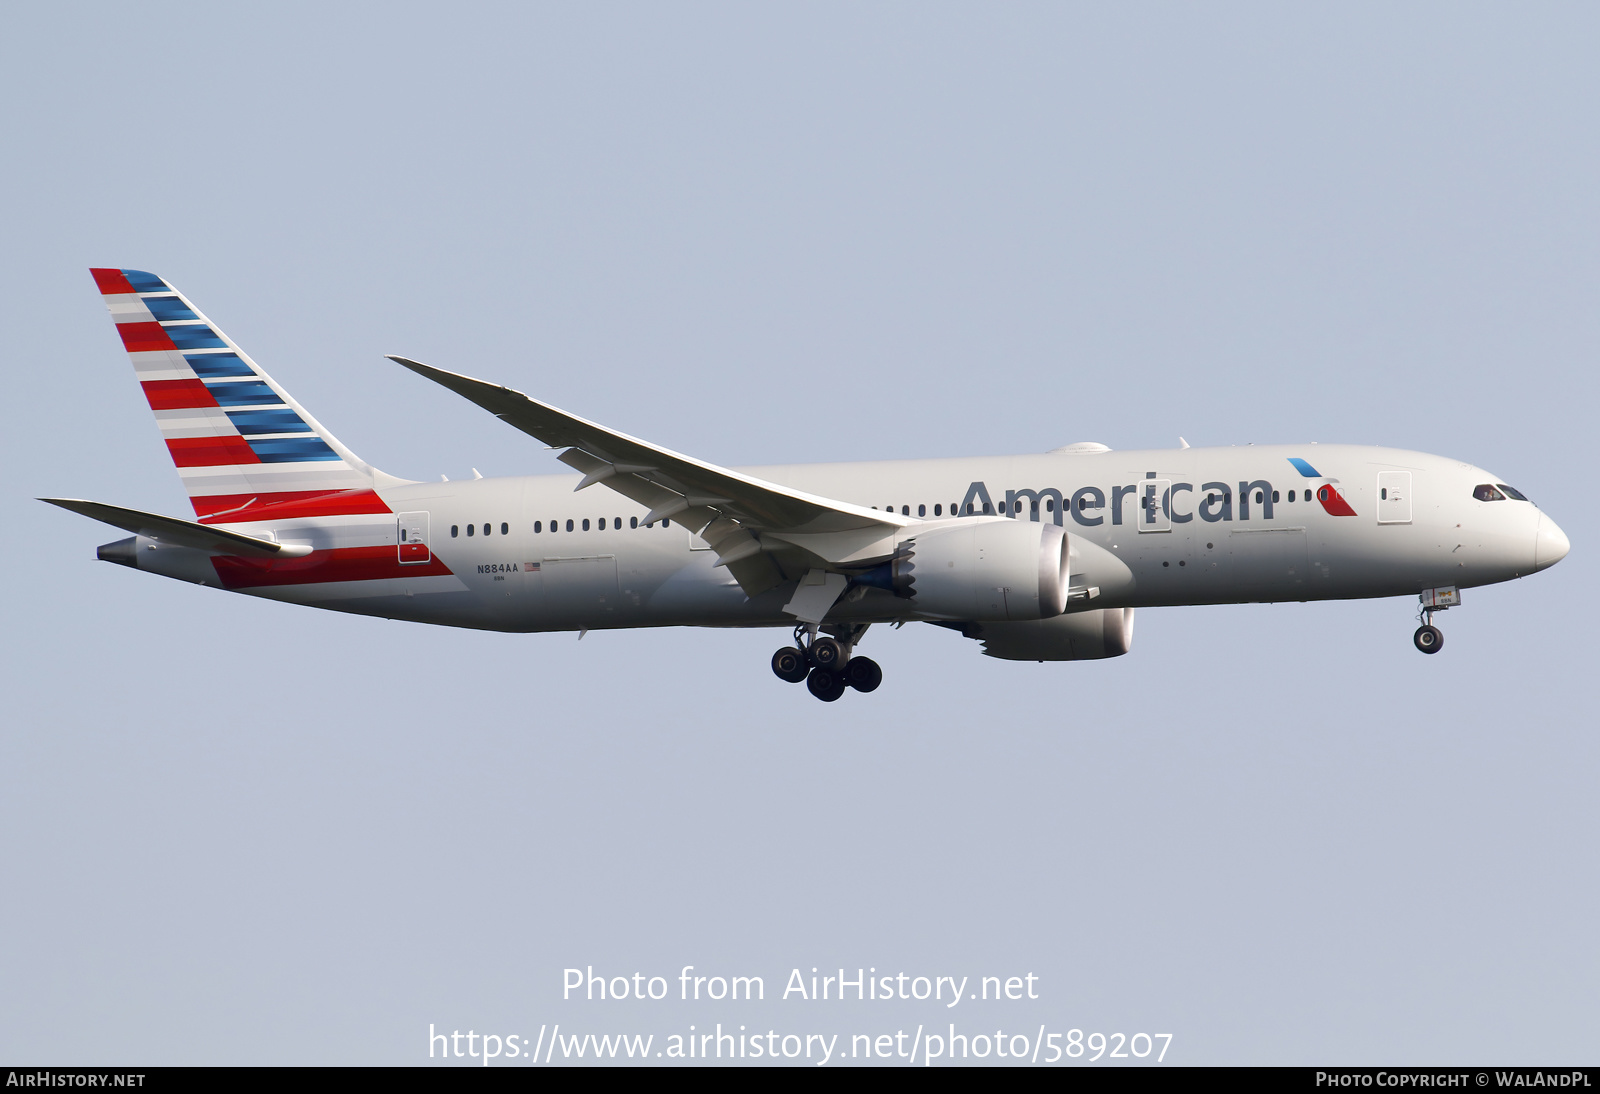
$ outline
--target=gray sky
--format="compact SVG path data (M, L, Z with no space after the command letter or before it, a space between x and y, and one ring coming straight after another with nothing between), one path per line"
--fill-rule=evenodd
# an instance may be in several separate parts
M844 1036L957 1021L962 1030L1172 1032L1168 1061L1187 1063L1594 1062L1600 1025L1593 632L1572 596L1594 584L1593 435L1600 101L1593 5L1069 5L524 6L17 7L0 35L1 265L12 413L1 442L11 523L0 673L0 1060L35 1063L426 1063L426 1029L670 1033L722 1023ZM362 458L408 478L565 471L527 437L381 358L387 351L496 380L640 436L725 464L1030 452L1088 439L1119 447L1345 440L1442 452L1489 468L1547 509L1575 544L1556 571L1463 595L1438 658L1416 654L1410 601L1141 610L1131 656L1079 666L997 663L954 634L922 626L867 636L885 686L826 707L767 671L779 634L677 631L511 636L449 631L256 602L95 563L93 547L121 534L29 499L65 494L186 516L189 510L86 267L151 269L182 289ZM826 1006L776 998L792 967L1040 977L1037 1000L948 1012L928 1003ZM767 979L763 1004L562 1003L563 967L674 977L684 966Z

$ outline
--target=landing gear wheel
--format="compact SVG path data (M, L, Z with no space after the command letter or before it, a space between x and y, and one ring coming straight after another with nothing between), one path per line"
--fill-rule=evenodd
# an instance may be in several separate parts
M1417 649L1426 654L1435 654L1443 647L1443 634L1438 628L1428 624L1418 628L1414 635L1414 643Z
M845 659L843 646L832 637L818 637L810 647L811 662L818 668L834 671L842 668Z
M854 657L846 664L843 674L846 683L859 692L868 693L876 689L882 682L882 670L876 662L866 657Z
M790 683L798 683L806 679L809 669L804 652L796 647L784 647L775 652L771 660L772 670L778 678Z
M840 674L823 668L812 669L807 678L807 689L817 698L825 702L833 702L840 698L846 689L845 681Z

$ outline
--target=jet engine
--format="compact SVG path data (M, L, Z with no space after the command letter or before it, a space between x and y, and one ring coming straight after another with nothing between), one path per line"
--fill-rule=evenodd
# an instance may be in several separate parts
M914 610L928 618L970 620L1040 620L1060 615L1067 605L1069 580L1069 540L1064 530L1052 524L1006 520L964 520L920 533L903 545L894 559L857 579L858 583L884 588L909 599Z
M1101 659L1126 654L1131 647L1134 608L1111 608L1080 611L1038 621L969 623L960 628L965 636L983 641L985 655L1007 660L1058 661Z

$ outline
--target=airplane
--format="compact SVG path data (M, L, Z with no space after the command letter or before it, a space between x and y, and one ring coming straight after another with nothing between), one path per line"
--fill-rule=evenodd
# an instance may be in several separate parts
M793 640L771 656L772 672L826 702L879 687L882 668L854 651L871 625L925 622L958 631L995 658L1046 662L1102 659L1129 652L1137 607L1418 596L1416 649L1436 655L1444 641L1433 614L1460 605L1460 590L1519 578L1552 566L1570 551L1567 535L1520 492L1473 464L1417 452L1365 446L1302 444L1122 451L1085 441L1035 455L724 468L621 433L499 385L396 356L389 359L476 404L552 449L573 474L420 482L392 477L357 458L180 292L147 271L101 268L92 271L195 511L193 521L77 499L39 498L133 534L98 547L98 559L204 586L329 610L508 633L681 626L789 628Z

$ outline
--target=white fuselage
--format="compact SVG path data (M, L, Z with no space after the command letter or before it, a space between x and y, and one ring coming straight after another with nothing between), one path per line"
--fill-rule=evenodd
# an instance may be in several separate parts
M1304 445L1105 452L758 467L744 472L798 490L933 521L989 516L1057 522L1072 541L1074 580L1083 593L1073 606L1102 608L1415 595L1428 588L1479 586L1527 575L1560 559L1566 537L1529 501L1476 499L1474 489L1500 480L1468 463L1420 453L1375 447ZM314 549L308 557L231 571L202 552L141 541L138 568L322 608L448 625L509 631L660 626L791 626L783 609L795 582L749 598L707 547L675 522L643 527L644 509L600 485L575 493L578 475L557 475L409 484L378 489L393 513L309 518L226 526ZM829 621L880 622L926 619L914 600L865 588L834 606ZM403 540L415 562L393 566ZM1326 505L1317 494L1327 485L1334 493Z

